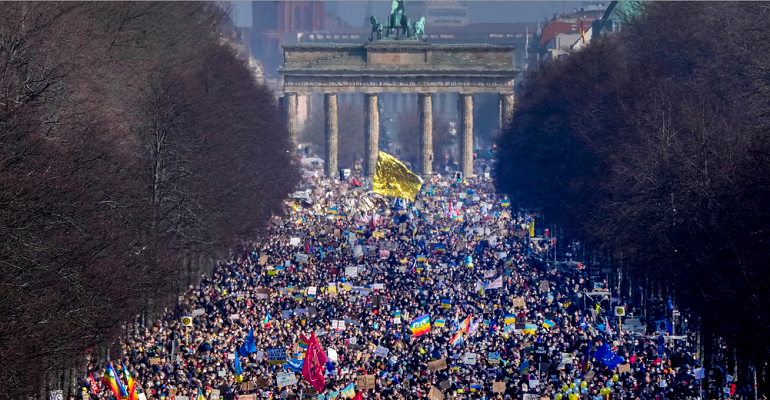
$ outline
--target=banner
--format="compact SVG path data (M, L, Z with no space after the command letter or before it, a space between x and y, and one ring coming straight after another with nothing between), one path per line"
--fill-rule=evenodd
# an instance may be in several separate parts
M276 348L266 348L268 359L268 364L282 364L287 362L287 356L285 347L280 347Z

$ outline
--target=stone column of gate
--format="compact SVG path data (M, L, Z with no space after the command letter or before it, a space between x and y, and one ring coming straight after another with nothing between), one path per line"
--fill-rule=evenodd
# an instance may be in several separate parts
M499 93L499 107L500 115L499 128L501 134L505 132L509 127L511 123L514 107L514 93Z
M433 147L432 140L433 128L432 105L432 93L418 93L418 101L420 121L421 136L420 137L420 155L421 173L427 175L432 173Z
M288 132L292 143L293 148L298 142L299 129L298 114L298 102L296 93L285 93L283 99Z
M327 177L338 178L338 126L337 93L324 93L324 100L325 122L325 143L324 166L324 171Z
M458 103L461 137L460 149L461 155L461 171L464 177L473 176L473 98L472 94L459 94L459 105Z
M370 176L374 174L375 169L377 162L379 150L378 146L379 138L379 122L378 95L375 93L369 93L365 95L365 116L364 127L365 131L364 166L364 172L365 176Z

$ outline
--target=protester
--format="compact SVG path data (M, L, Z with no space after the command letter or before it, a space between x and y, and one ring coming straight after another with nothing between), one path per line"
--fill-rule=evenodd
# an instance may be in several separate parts
M341 181L310 177L304 183L312 198L287 202L286 218L273 217L269 236L229 262L217 266L213 274L185 293L179 307L127 341L123 361L147 399L173 396L210 397L214 389L224 398L254 394L255 398L287 399L353 397L347 387L363 374L375 376L375 389L361 390L366 399L410 399L428 397L433 387L450 399L547 399L696 398L699 386L693 374L699 363L691 345L694 340L663 340L661 356L657 335L648 336L619 331L607 296L585 296L594 289L584 264L544 264L543 257L550 249L549 241L530 238L531 217L510 209L510 202L498 196L490 182L481 179L461 182L438 177L425 182L414 203L371 194L371 183L359 177ZM302 378L302 355L313 332L330 362L324 372L325 390L319 394ZM410 327L412 320L428 315L430 320L428 333L415 337ZM285 364L269 364L267 349L284 347L288 352ZM278 373L293 372L300 382L284 387L276 386ZM253 350L236 355L253 328ZM433 372L434 361L444 359L447 367ZM115 396L105 387L101 388L101 397ZM243 372L236 376L236 358ZM184 326L186 316L192 317L191 326Z

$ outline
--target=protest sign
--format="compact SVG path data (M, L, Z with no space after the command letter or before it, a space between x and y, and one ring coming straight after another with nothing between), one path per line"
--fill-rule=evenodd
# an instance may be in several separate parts
M244 392L249 392L255 389L255 385L253 382L249 381L244 381L246 382L242 382L240 386L240 390Z
M441 359L434 361L428 362L428 368L430 371L435 372L446 369L447 367L446 359L445 358L441 358Z
M264 254L259 257L258 262L259 265L262 266L266 265L268 261L268 255Z
M619 373L631 372L631 368L629 364L620 364L617 367L618 374Z
M591 370L585 374L584 379L585 380L590 382L594 377L595 375L595 371L593 370Z
M339 358L338 359L338 354L335 349L331 348L327 348L327 356L329 360L333 362L337 362Z
M513 300L513 306L516 307L524 308L526 306L526 302L524 298L523 297L519 297L514 299Z
M256 297L259 299L265 299L269 298L270 294L270 289L268 288L257 288L257 292Z
M477 357L475 353L470 352L466 352L463 356L462 361L464 364L469 365L475 365Z
M505 382L501 382L497 381L493 383L492 388L492 392L497 393L504 393L506 388Z
M160 364L161 359L158 357L152 357L154 358L150 358L149 361L150 365L155 365Z
M205 309L201 308L200 309L196 309L192 311L192 316L195 317L200 316L205 314Z
M293 373L279 373L276 378L276 385L279 387L286 387L294 385L298 382L296 375Z
M428 394L428 398L431 400L444 400L444 395L440 390L435 387L431 386L431 388Z
M444 381L443 380L440 384L440 388L443 390L449 389L451 386L451 382L448 380Z
M282 364L287 362L287 356L285 347L278 347L276 348L268 348L266 349L268 357L268 364Z
M380 345L378 345L375 350L375 351L374 355L377 356L385 358L388 354L389 353L389 349Z
M352 266L354 267L345 267L345 275L349 277L357 277L358 275L358 267L356 266Z
M209 399L212 400L219 400L220 398L220 390L218 389L212 389Z
M375 389L375 379L376 379L374 375L358 375L356 378L356 387L361 390Z

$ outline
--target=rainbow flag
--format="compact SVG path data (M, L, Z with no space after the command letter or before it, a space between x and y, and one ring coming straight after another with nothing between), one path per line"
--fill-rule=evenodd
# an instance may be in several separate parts
M102 381L103 384L110 388L110 389L114 394L117 398L128 398L128 393L126 389L113 366L112 363L109 363L103 376Z
M307 349L309 344L309 339L303 335L301 333L300 338L298 344L299 347L305 349Z
M469 315L461 324L459 330L462 331L468 332L470 328L471 324L471 315Z
M463 342L463 338L462 331L458 331L453 337L450 342L450 344L453 346L451 347L456 347L458 345Z
M263 321L264 328L269 328L271 325L272 318L271 318L269 310L268 309L266 316Z
M131 374L129 373L124 364L121 363L122 371L124 376L128 394L128 400L138 400L138 394L136 390L136 383Z
M414 319L411 324L411 329L414 337L418 337L427 333L430 331L430 316L428 314Z

